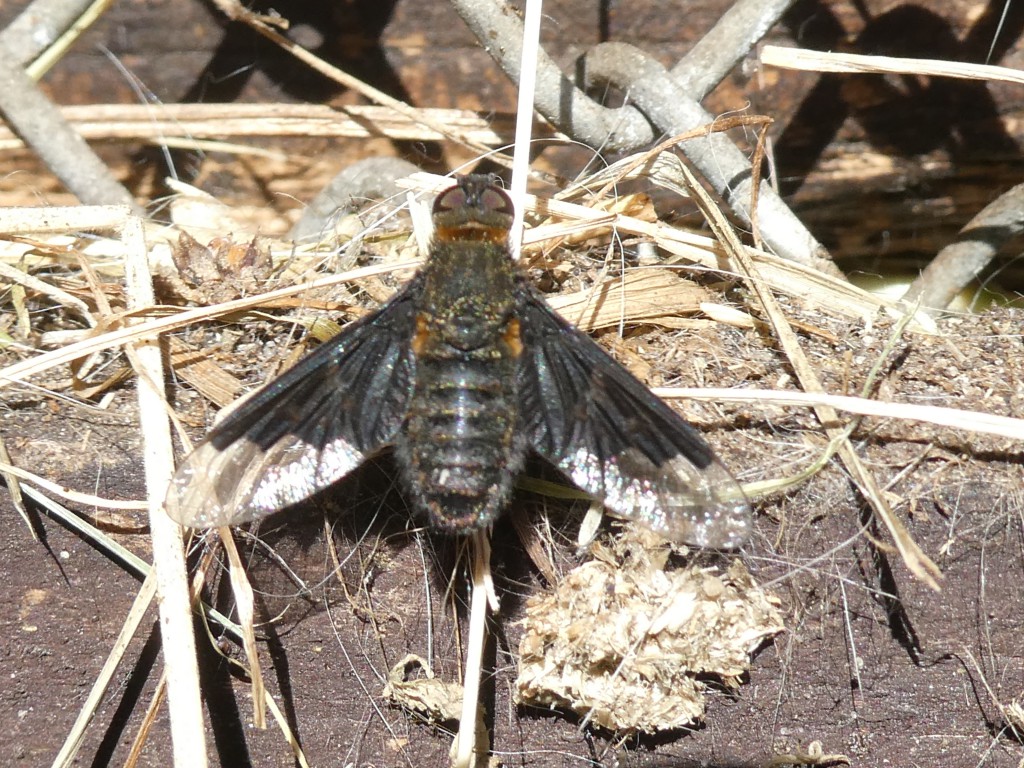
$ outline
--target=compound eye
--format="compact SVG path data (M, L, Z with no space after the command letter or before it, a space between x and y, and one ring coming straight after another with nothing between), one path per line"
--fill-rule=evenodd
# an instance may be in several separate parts
M457 184L438 195L433 206L433 214L445 213L465 208L474 210L479 214L497 214L513 216L514 212L510 198L502 189L493 183L490 177L479 175L470 175L459 178Z
M435 214L447 212L467 206L467 197L466 192L460 184L443 191L436 199L433 206L433 213Z
M514 212L511 200L505 192L496 186L490 185L481 191L479 198L479 207L486 212L503 214L509 216L513 216Z

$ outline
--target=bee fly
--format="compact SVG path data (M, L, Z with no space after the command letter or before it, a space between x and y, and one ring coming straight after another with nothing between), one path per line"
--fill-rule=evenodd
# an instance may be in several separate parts
M591 340L556 314L512 262L507 242L513 211L511 199L486 177L470 175L437 197L433 207L434 236L428 260L419 273L381 309L353 323L261 390L221 422L176 471L165 507L175 521L198 529L257 520L308 497L351 473L371 456L391 447L409 497L435 528L452 533L468 533L492 524L507 505L518 474L531 451L557 467L580 489L600 499L613 514L641 523L673 540L706 547L738 548L751 530L751 512L740 487L696 431Z

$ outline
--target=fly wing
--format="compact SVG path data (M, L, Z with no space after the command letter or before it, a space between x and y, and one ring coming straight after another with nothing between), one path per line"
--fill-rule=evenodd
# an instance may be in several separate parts
M166 512L179 524L199 528L234 525L260 518L308 497L339 480L392 441L403 422L412 385L414 361L410 346L414 328L414 303L421 284L417 279L377 312L354 323L263 388L225 418L183 462L172 479L165 504Z
M750 507L739 485L696 431L588 337L557 315L533 289L522 285L518 305L524 351L519 371L520 407L528 439L534 451L564 472L576 486L602 500L611 513L643 524L668 538L703 547L730 549L740 546L748 537L752 528Z

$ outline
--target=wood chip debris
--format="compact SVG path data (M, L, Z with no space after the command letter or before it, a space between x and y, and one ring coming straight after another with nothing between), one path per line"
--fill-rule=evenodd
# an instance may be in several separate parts
M762 590L738 558L725 570L691 564L681 568L666 567L670 548L651 534L631 528L611 548L595 544L595 558L573 569L553 591L528 601L516 689L516 703L538 707L570 710L598 726L615 731L654 733L681 728L704 716L704 679L716 676L726 687L737 688L749 666L750 655L761 643L784 629L777 599Z
M409 654L392 667L382 693L385 699L406 709L418 713L431 723L458 722L461 713L463 694L463 688L461 684L449 682L436 678L428 662L418 655ZM417 677L414 670L419 670L421 674Z
M382 694L385 699L421 716L430 723L455 723L460 721L463 699L463 687L460 683L447 682L436 677L428 662L417 654L409 654L391 668ZM489 736L484 719L485 709L478 705L473 732L476 741L471 766L475 768L484 763L476 757L488 755L490 751ZM457 738L452 746L453 752L458 744ZM417 669L421 674L416 677Z

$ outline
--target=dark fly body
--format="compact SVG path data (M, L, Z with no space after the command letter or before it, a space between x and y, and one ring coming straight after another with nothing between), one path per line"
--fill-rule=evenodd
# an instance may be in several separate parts
M392 448L409 498L438 530L466 534L492 524L506 506L525 459L532 452L554 465L582 490L600 499L613 514L645 524L670 539L706 547L736 548L749 537L752 515L740 488L696 431L591 340L558 316L513 264L507 242L513 211L508 196L485 176L466 176L438 196L433 209L435 231L428 262L413 279L381 309L352 324L264 388L224 419L181 465L171 483L165 508L174 520L199 529L256 520L306 498L346 476L373 455Z

